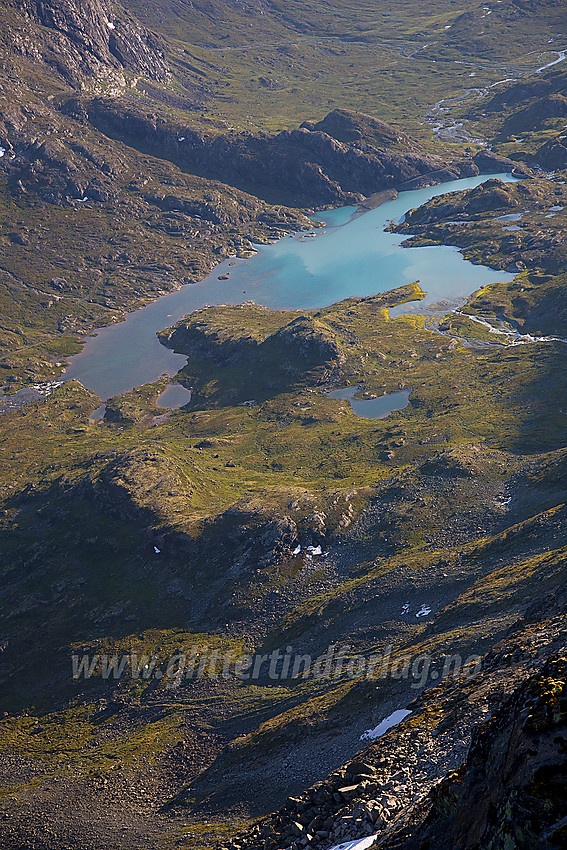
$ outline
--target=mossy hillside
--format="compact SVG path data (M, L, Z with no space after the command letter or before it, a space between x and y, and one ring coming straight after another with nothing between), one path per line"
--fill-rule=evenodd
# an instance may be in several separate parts
M556 37L548 43L557 50L547 53L545 48L542 52L527 53L526 60L534 59L542 70L535 74L530 74L527 68L518 76L519 65L515 65L513 73L504 77L497 84L487 87L479 83L479 89L473 90L471 98L457 98L454 104L454 116L463 122L472 136L491 139L492 149L516 161L538 166L549 172L564 168L566 163L562 134L564 127L566 76L562 64L557 63L547 69L543 69L544 64L555 62L560 58L559 52L563 46ZM517 14L530 14L533 10L521 11L517 8ZM564 16L564 9L558 8L557 12Z
M475 354L447 350L447 341L441 341L438 352L431 351L431 334L422 331L423 358L411 358L403 362L404 385L414 385L414 401L408 410L396 417L404 423L396 436L390 425L363 421L353 415L346 404L310 392L293 403L288 395L276 397L259 409L222 409L216 412L174 414L164 427L166 432L179 428L185 416L195 437L211 438L221 441L197 449L181 444L176 452L191 481L197 482L193 498L198 506L202 497L210 498L211 486L218 494L212 504L228 504L252 486L264 490L277 475L280 485L282 471L291 468L293 485L323 486L352 483L359 474L369 485L376 481L375 465L384 450L393 450L398 457L393 466L409 462L431 450L431 439L435 442L489 433L488 428L492 415L494 432L506 433L501 410L517 393L519 405L526 401L512 386L520 369L524 369L524 384L529 385L530 365L535 374L550 363L544 349L516 349L502 362L499 353ZM370 390L378 390L378 378L392 380L391 369L383 366L384 359L400 368L395 345L405 348L406 322L383 322L385 337L372 353L375 363L352 376L365 379ZM441 395L438 376L443 358L447 369L458 362L466 365L467 383L460 388L454 378L447 395ZM80 432L87 448L104 440L113 445L118 438L126 448L138 437L102 427L95 432ZM553 423L558 414L551 403L531 399L531 409L518 415L528 423L534 412L551 424L549 439L553 440ZM361 337L363 322L350 314L357 312L349 306L334 316L335 326ZM497 382L491 374L490 387L482 388L492 368L501 368L501 389L496 392ZM444 409L432 428L427 413L435 404ZM273 433L270 422L283 416L289 420L285 428ZM481 392L485 414L481 422L475 409ZM335 433L338 421L352 429L352 434ZM516 437L510 432L511 444L524 439L523 430L516 427ZM411 440L408 426L420 429L420 440ZM227 463L234 463L229 481L223 480ZM359 366L365 360L357 349L352 361ZM370 441L357 435L361 427L366 435L373 434ZM332 463L327 449L330 442L334 448ZM549 385L549 400L555 396L552 381ZM198 458L199 470L191 469L192 461ZM371 461L374 469L364 472L365 464ZM162 439L164 431L160 430L153 439ZM379 321L374 314L371 320L376 328ZM385 471L392 467L391 462L384 462ZM33 415L29 410L24 416L30 420ZM399 380L389 386L397 390Z
M423 653L436 657L443 648L462 654L482 652L494 642L496 633L505 634L511 624L533 608L536 599L549 598L563 586L565 562L561 531L566 507L562 504L523 523L494 535L487 535L483 541L452 549L406 552L403 558L382 559L365 567L366 581L352 580L338 587L330 594L313 596L281 620L282 633L270 635L267 647L291 640L309 646L316 636L316 622L323 622L332 641L340 631L347 632L350 656L362 651L367 654L380 653L395 634L387 631L396 621L383 623L381 635L368 628L366 611L380 611L380 596L397 591L391 583L384 587L388 573L404 572L403 583L406 596L415 572L437 576L436 592L447 599L452 594L454 598L442 605L433 618L422 625L409 621L404 634L395 637L393 658L409 655L414 658ZM525 558L530 549L540 549L540 554ZM388 683L381 683L380 687L389 688ZM325 648L322 642L315 650Z
M495 570L477 581L452 605L447 607L436 621L436 628L447 622L472 621L480 623L482 618L490 619L501 615L504 598L510 612L522 613L532 604L534 585L539 584L539 591L552 593L563 584L565 577L565 552L563 547L523 561L517 561ZM510 557L510 542L505 556Z
M388 3L346 8L337 1L324 9L306 4L293 8L272 7L258 18L253 7L237 7L223 3L213 4L211 17L191 5L177 10L173 19L168 16L166 7L144 8L136 4L135 12L149 25L158 27L176 39L171 59L178 80L193 79L197 70L199 88L206 91L202 111L213 120L223 118L229 125L272 130L295 126L298 114L305 120L321 120L331 108L356 109L396 125L433 145L430 127L423 124L423 117L438 100L465 93L472 85L481 87L502 79L502 64L511 62L515 68L538 68L539 53L544 57L563 10L541 6L526 11L511 3L502 3L488 19L481 4L465 13L453 2L420 5L419 10L407 2L393 12ZM474 82L468 78L472 68L477 73Z
M359 1L347 8L340 2L334 2L323 8L311 3L303 4L294 2L285 6L276 4L258 19L254 6L238 7L221 0L212 4L210 15L188 5L180 9L177 17L168 14L167 3L151 8L136 7L136 12L140 17L153 25L157 19L179 38L205 46L217 46L225 42L228 47L248 43L255 47L265 38L305 34L333 36L363 34L374 29L389 37L403 36L408 26L418 31L450 18L457 8L456 4L450 0L441 4L426 2L419 9L417 19L415 10L409 2L401 2L398 14L394 14L387 3L380 2L369 8Z
M270 500L277 511L292 498L300 498L295 516L299 525L316 509L318 502L307 489L282 487L281 476L240 468L227 479L224 462L219 468L218 449L228 458L234 457L235 437L214 437L202 448L188 448L184 422L164 453L163 433L151 428L141 446L139 428L122 431L123 425L87 425L95 400L76 386L65 385L44 404L31 406L19 414L18 438L12 430L14 417L7 417L4 424L12 446L5 454L5 567L9 585L20 565L24 565L28 602L22 609L14 602L10 628L23 635L29 632L36 617L41 615L44 626L43 651L59 669L68 667L67 655L51 656L54 650L78 635L107 634L109 630L128 631L128 623L139 619L154 627L185 621L198 588L223 575L215 558L204 550L197 563L187 552L186 567L180 571L177 537L181 529L189 541L200 533L215 546L217 536L232 533L242 523L250 523L249 534L271 522ZM42 702L41 688L33 688L42 665L32 644L24 653L30 659L13 695L17 701L26 690ZM228 515L202 530L203 519L210 520L253 487L261 496L269 480L280 487L256 505L246 501L232 519ZM185 589L181 595L172 593L162 582L174 563L174 573L184 575ZM41 464L29 449L28 439L35 444L40 432L44 450ZM165 533L170 540L164 574L153 545L167 553ZM191 584L188 574L199 575L195 590L187 593ZM61 616L61 605L73 612L70 618ZM18 645L12 641L6 659L11 658ZM131 579L141 571L145 578L140 583ZM281 581L277 574L268 583ZM302 508L303 493L309 497Z
M154 27L157 21L182 40L205 46L235 46L250 43L257 48L262 36L270 37L295 34L296 38L302 32L312 35L342 36L363 38L367 40L401 38L410 33L421 38L433 36L462 41L461 47L465 47L470 33L474 29L486 31L487 38L483 40L486 51L502 49L497 43L504 27L512 49L521 54L521 33L527 29L546 31L547 27L556 26L564 17L564 10L559 3L536 2L531 4L503 3L490 21L483 14L483 6L479 4L465 14L458 4L450 0L441 3L425 2L418 9L408 0L401 2L395 11L385 2L378 2L370 8L359 1L348 6L337 0L322 8L315 4L294 2L283 7L275 3L259 20L254 6L238 7L220 0L215 0L211 7L214 14L209 15L188 5L178 10L178 16L169 16L167 3L159 4L151 9L136 5L136 15ZM446 34L445 25L454 23L458 18L459 23L454 32Z
M234 659L240 657L244 648L242 640L230 640L214 634L192 634L178 629L153 629L118 639L108 637L86 644L74 645L69 648L81 660L86 653L89 660L98 655L119 667L125 654L139 670L134 679L128 669L125 675L102 680L100 663L95 667L91 678L67 689L70 699L66 710L46 712L35 706L0 722L0 737L5 751L16 751L41 773L36 785L40 789L53 778L63 779L70 774L80 781L104 777L111 781L115 772L131 776L153 763L159 764L164 753L174 760L181 741L194 740L228 740L238 731L249 729L301 700L301 694L290 692L289 688L251 683L245 687L232 674L223 675L224 655L228 650ZM166 670L177 670L182 654L199 666L202 660L205 666L205 677L182 678L177 686ZM207 746L196 747L194 755L197 766L208 760ZM21 788L7 786L2 792L14 800L29 787L23 784ZM216 665L208 659L214 651L220 655Z
M160 337L169 347L188 356L189 362L181 374L185 383L193 387L201 401L209 399L216 405L244 401L253 385L256 398L264 401L282 392L290 383L305 387L313 383L328 383L333 373L342 380L370 355L362 353L364 343L357 344L357 330L336 322L339 315L347 326L358 309L365 311L362 318L369 330L375 320L382 329L387 319L387 307L424 296L416 284L368 299L349 299L325 310L302 313L295 311L273 311L253 305L206 308L181 321L173 330L163 332Z
M148 426L160 421L160 417L167 416L168 412L156 405L157 399L166 389L169 384L168 378L163 378L153 384L144 385L121 396L114 397L106 403L104 415L105 420L119 425L128 426L139 424L143 426Z
M504 319L525 333L551 335L559 334L563 337L566 328L565 285L565 275L550 275L523 273L514 284L498 284L482 289L470 301L466 310L489 319Z
M4 472L10 524L17 515L19 528L7 537L13 566L25 551L36 593L42 589L34 563L44 572L47 558L46 592L50 597L58 580L65 583L59 594L71 592L67 571L73 566L73 581L80 583L94 567L99 579L102 553L106 578L97 605L90 585L79 596L73 589L77 614L84 617L88 610L103 610L110 600L123 595L123 602L97 626L103 633L126 614L140 620L141 606L152 599L156 627L164 616L182 618L186 602L178 597L175 603L159 587L165 574L150 568L148 582L133 586L129 575L154 560L153 541L161 548L174 530L213 540L221 527L214 518L239 499L245 498L239 513L261 528L272 512L287 511L297 493L322 493L291 512L300 526L316 508L327 512L341 487L376 487L395 472L437 455L441 446L490 434L490 443L524 452L530 435L544 428L551 445L562 434L551 401L562 390L546 380L548 398L535 398L529 385L549 373L551 352L545 347L516 349L505 357L499 352L475 354L448 346L448 342L404 320L388 320L380 299L350 300L325 312L324 322L351 345L345 367L348 380L363 380L372 389L399 367L402 350L407 355L409 338L416 356L403 361L418 401L390 422L361 421L343 404L301 388L299 396L287 393L250 408L176 411L159 429L146 429L140 451L140 422L134 427L106 423L90 428L85 422L96 401L77 386L67 385L46 401L8 417L6 427L18 422L17 448L8 429ZM440 504L424 493L422 508L398 511L395 527L378 544L378 551L421 546L446 523ZM246 593L258 602L273 588L298 573L282 565L248 590L248 577L233 586L235 604L249 616L254 612ZM484 460L464 455L456 463L443 456L433 461L435 474L463 477L485 474ZM49 490L49 480L57 481L57 499L50 498L44 542L37 545L37 511ZM54 610L53 638L46 641L46 651L77 634ZM21 615L21 629L30 629L37 614L46 612L40 603ZM359 541L358 551L377 552L373 526L369 526L367 542ZM92 484L103 494L120 492L120 499L91 500ZM37 463L30 448L42 434L43 464ZM217 330L222 323L223 307L211 312ZM328 522L331 530L344 514L337 501L336 518ZM204 575L221 575L209 559ZM496 484L505 474L506 464L493 472ZM354 584L364 586L366 570L360 569ZM274 316L266 320L265 335L273 334ZM369 502L369 493L361 492L359 511ZM379 457L386 448L395 455L386 461ZM251 491L261 498L256 507L250 500ZM440 411L432 424L426 411ZM66 492L78 494L69 506ZM480 398L483 408L482 422L477 415ZM175 561L177 551L173 542L170 557ZM139 521L147 528L140 539ZM466 497L466 487L458 496L459 503ZM364 364L372 356L372 369ZM499 397L497 374L502 384ZM273 421L281 423L274 433ZM456 382L460 373L463 389Z
M38 717L28 714L0 723L0 738L5 748L18 751L24 756L44 762L47 769L46 779L55 776L63 770L70 770L85 774L99 775L135 763L138 759L155 758L162 750L166 742L170 745L175 743L175 730L177 718L171 715L126 734L120 739L103 744L97 738L104 740L108 718L100 715L95 706L75 706L64 712Z
M344 362L336 361L333 365L335 383L359 383L362 393L376 394L413 386L410 406L398 416L404 427L420 427L421 439L417 445L405 435L396 453L402 458L415 458L433 433L443 441L444 425L448 428L447 439L480 436L490 440L492 435L506 433L506 420L519 395L509 376L524 372L519 384L528 387L540 368L550 375L554 352L562 352L561 343L550 343L542 347L515 348L505 355L495 350L468 350L455 341L415 327L415 319L388 321L383 297L350 300L310 315L330 332ZM265 381L274 385L269 392L276 397L266 400L261 410L263 417L281 416L286 406L289 424L307 417L313 426L324 410L349 420L352 415L346 403L323 399L323 394L313 397L310 405L282 405L278 387L285 358L283 350L276 362L264 361L261 345L244 343L237 358L234 353L232 340L226 351L228 367L216 347L223 321L228 329L232 326L233 314L240 316L242 311L252 311L257 321L267 314L256 308L212 308L179 325L179 349L191 356L193 344L203 356L203 338L207 338L208 356L202 377L196 372L197 360L186 369L184 381L196 388L197 398L203 385L208 391L201 400L215 405L249 398L251 374L260 389ZM545 404L530 400L550 422L549 439L554 432L560 440L558 403L561 379L554 375L549 386L550 399L556 399L545 413ZM443 362L446 369L452 362L454 378L443 393L439 375L444 373ZM326 390L329 384L328 370L316 376ZM525 419L518 405L513 415L517 425ZM298 389L311 379L308 371L305 376L298 374ZM272 438L283 446L286 434L280 432ZM268 335L272 327L268 322L265 338L278 340L278 334ZM521 425L517 440L530 440ZM427 421L433 408L436 412L435 427ZM482 397L483 415L479 418L477 405ZM512 447L514 440L510 431L507 445ZM490 372L490 387L482 384ZM195 338L189 334L196 326L199 332ZM330 441L339 445L344 441L341 437ZM416 345L408 347L407 334Z
M260 720L257 734L247 737L246 726L254 728L255 713L242 712L247 702L251 709L253 703L240 692L234 698L227 694L216 693L215 698L223 717L230 721L229 728L222 724L219 729L230 729L237 738L246 735L234 751L238 756L238 772L240 776L253 775L259 758L280 758L282 745L287 751L290 740L299 741L316 736L321 732L327 735L340 728L355 722L359 724L361 729L369 725L365 716L378 699L380 703L387 694L392 698L400 698L396 688L392 689L391 682L386 683L386 690L369 693L366 683L353 689L350 685L323 691L317 699L309 682L304 685L299 681L299 689L294 688L284 700L292 699L296 707L286 706L273 687L268 689L258 706L265 712L271 713L273 720ZM494 587L488 586L492 606L497 608L492 615L487 617L487 607L481 607L476 624L469 606L448 617L444 633L434 627L429 639L422 642L410 641L406 646L433 651L435 657L449 647L466 650L487 645L492 634L500 634L514 622L514 612L516 617L525 608L525 597L534 593L528 588L509 606L505 596L499 594L498 580ZM79 762L71 752L72 763L81 771L92 768L97 772L112 776L111 767L116 756L128 768L131 749L128 740L116 743L110 755L104 746L100 749L94 742L85 747L82 730L79 736L83 749ZM230 783L231 771L223 774L223 795L219 795L219 779L216 768L210 773L204 774L197 784L191 786L186 800L192 809L191 798L198 804L193 817L202 818L198 813L232 800L233 786L228 787L225 783ZM171 649L175 650L187 641L192 642L194 637L170 630L166 633L158 631L141 636L142 640L126 637L119 642L105 640L94 647L98 650L120 651L134 647L143 650L158 646L167 655ZM209 718L212 704L210 697L204 701L196 694L192 694L189 686L174 692L171 698L177 711L176 722L180 736L190 722L195 729L195 719L202 716L206 704ZM448 565L458 552L443 551L430 559L425 553L404 554L402 563L407 563L408 557L419 573L427 570L427 563L438 563L444 572L452 572ZM345 618L345 607L354 614L356 606L352 607L352 592L348 591L337 606L337 622L341 622L342 634L350 615ZM55 718L51 720L42 714L38 722L47 730L41 735L58 743L56 738L51 739L51 723L57 728L61 721ZM364 638L362 631L360 637L355 637L355 650L371 649L373 639ZM367 588L361 580L359 586L368 607L372 607L372 581ZM122 694L131 713L138 698L135 692L128 692ZM382 593L386 593L388 574L383 568L379 570ZM328 624L328 615L323 608L315 622L315 630L319 623ZM151 744L135 740L135 744L144 754ZM143 729L148 725L148 714L143 711L139 718ZM399 573L401 564L391 560L390 569L393 574ZM463 582L462 570L455 559L455 573L459 576L457 582ZM402 645L396 648L395 657L402 656L406 648ZM227 762L222 758L218 765L221 772L227 768ZM541 575L534 571L534 589L538 584ZM278 789L271 788L270 799L272 804ZM289 783L282 790L282 800L289 792ZM117 694L118 701L115 705L120 715L121 696ZM360 611L356 616L356 621L360 624L362 615ZM209 644L216 638L202 636ZM382 647L382 640L373 646L378 650ZM159 700L163 701L164 691L160 690ZM522 576L523 568L519 566L517 575ZM194 702L193 713L187 699ZM108 696L108 691L103 691L100 696ZM210 797L211 792L215 787L217 792ZM153 740L148 727L149 741ZM332 634L332 630L327 632L327 638ZM451 587L448 594L455 593ZM298 636L294 635L295 646ZM418 633L424 627L418 626ZM167 746L171 743L168 737ZM21 746L27 747L24 741ZM507 582L505 588L510 589ZM376 619L374 610L374 624Z
M553 48L549 46L549 38L543 42L543 35L565 25L565 9L561 3L542 0L525 3L508 0L495 7L486 8L480 5L462 11L452 23L438 52L446 60L459 56L474 57L482 64L489 63L498 57L506 68L509 60L516 72L532 67L541 59L553 61L557 54L551 55ZM534 52L522 50L523 39L529 29L538 40ZM504 58L500 52L504 44L510 47L510 54ZM476 86L476 81L468 79L471 86Z
M375 314L381 310L369 302L361 302L360 309L371 311L373 328L369 335L377 344L369 350L369 357L375 358L370 367L366 363L362 343L360 349L355 348L348 368L354 378L366 380L369 390L380 390L379 379L389 381L381 389L397 389L403 374L403 385L410 385L420 377L427 378L414 388L415 399L408 410L397 416L404 423L402 430L412 421L421 428L425 426L435 440L445 441L443 434L443 420L456 433L473 435L486 428L492 406L502 416L501 408L510 401L506 393L512 391L513 379L503 374L519 371L532 363L535 370L546 368L548 346L516 349L502 362L500 353L473 354L464 350L449 350L448 342L440 337L437 349L432 348L432 335L424 331L418 335L423 356L397 360L403 350L407 354L406 335L410 330L404 321L387 322ZM391 447L383 442L392 429L389 423L370 423L353 416L346 403L333 401L318 394L309 393L298 400L298 406L289 402L289 396L276 397L261 409L260 420L266 418L266 433L261 442L265 460L252 454L244 466L256 467L256 486L263 486L270 480L271 458L281 467L289 462L284 453L301 450L301 437L312 448L318 444L327 457L328 453L316 433L321 426L334 445L337 459L345 452L345 463L363 447L357 437L354 441L341 432L334 434L336 417L352 428L374 433L377 450ZM200 457L201 480L218 479L213 467L223 470L225 464L249 453L250 431L255 429L257 416L254 409L223 409L213 412L173 414L165 428L178 429L186 415L194 436L221 438L219 445L212 444L213 451L183 447L178 455L186 462L195 457ZM453 391L446 393L445 412L434 425L427 425L428 411L442 400L438 376L444 361L448 370L450 363L463 363L467 368L460 387L457 377L447 388ZM332 321L342 333L362 338L364 321L356 317L356 309L347 304L335 313ZM402 445L395 447L400 455L409 459L417 453L428 450L427 433L422 432L417 446L402 435ZM496 382L482 390L483 374L488 378L489 369L501 367L502 388L495 392ZM231 472L231 485L223 484L221 492L234 492L234 487L245 486L246 472L244 468L241 472ZM284 412L288 422L287 428L275 434L270 432L269 423L275 417L281 417ZM485 411L481 422L473 409L478 392L484 392ZM102 439L117 440L118 432L107 433L103 428L87 438L94 443ZM552 422L557 413L542 401L533 410L537 409ZM314 475L325 480L325 473L316 473L317 465L305 468L309 479ZM129 445L134 436L125 433L120 438L124 445ZM525 372L523 384L529 383L529 367ZM330 417L328 424L318 425L319 419ZM391 371L393 366L400 370L394 379ZM477 375L477 384L471 388L470 381ZM222 442L233 428L228 444ZM360 367L364 361L364 366L354 374L354 366ZM337 460L338 479L342 478ZM242 475L242 485L236 484ZM365 452L372 448L366 443ZM325 322L331 322L330 313ZM31 418L29 410L24 416Z

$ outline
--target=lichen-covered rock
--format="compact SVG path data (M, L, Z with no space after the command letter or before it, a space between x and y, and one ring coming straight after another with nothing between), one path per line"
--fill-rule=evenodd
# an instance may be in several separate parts
M81 88L89 83L95 75L103 73L117 81L124 72L135 73L163 82L168 79L169 71L163 48L158 37L150 33L128 12L118 4L100 0L25 0L21 7L29 19L40 26L30 31L30 38L35 42L37 54L49 65L54 65L57 71L76 87Z

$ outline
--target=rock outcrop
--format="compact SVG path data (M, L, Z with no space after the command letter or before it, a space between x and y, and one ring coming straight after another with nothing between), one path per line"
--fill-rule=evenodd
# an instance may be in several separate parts
M370 116L344 109L336 109L329 113L325 118L318 122L305 122L300 126L312 132L317 131L324 132L337 140L347 144L358 143L366 143L373 147L404 152L409 152L415 148L415 143L409 136L384 122Z
M402 830L395 838L377 846L406 850L433 845L438 850L472 850L478 848L501 850L506 847L547 850L565 846L567 839L567 802L564 792L567 776L567 658L560 656L546 663L543 669L515 691L491 720L480 725L473 733L470 752L462 768L448 776L430 795L416 817L424 817L421 827Z
M565 845L567 805L563 791L566 779L567 707L567 660L562 652L550 654L535 674L527 665L507 698L505 681L514 682L509 653L503 648L486 661L482 676L468 684L460 683L420 697L411 704L412 717L389 731L324 780L299 795L290 797L282 808L244 834L221 846L221 850L240 850L324 848L371 837L374 850L502 850L506 848L554 850ZM441 722L425 731L423 721L433 706ZM501 705L491 706L497 680Z
M125 73L141 75L164 83L169 77L168 63L165 57L165 46L157 36L147 31L135 17L118 4L99 0L25 0L21 5L21 12L31 25L26 36L14 31L14 49L26 56L33 56L45 62L75 88L82 88L92 83L95 77L106 77L123 84Z
M474 159L451 161L424 152L416 142L368 116L360 116L360 124L373 138L372 144L356 138L355 121L350 112L348 122L333 113L317 125L307 125L275 134L236 132L208 134L199 129L187 128L154 114L145 113L128 105L99 98L64 108L88 121L105 134L173 162L186 171L210 179L219 180L268 200L306 207L356 203L383 189L421 187L468 176L515 167L509 160L483 154ZM407 148L406 152L399 152L400 146Z
M212 374L219 374L218 386L210 398L215 404L228 393L234 402L240 402L251 398L251 385L255 400L264 400L281 391L305 380L307 375L323 383L345 363L345 355L329 326L322 321L309 315L299 316L263 338L249 333L239 334L238 329L231 326L231 321L237 319L242 308L228 308L225 327L208 320L206 308L179 322L172 330L163 332L159 337L164 345L190 357L189 364L185 371L186 381L190 381L197 397L203 402L202 391L210 382ZM249 308L250 313L264 310L254 307ZM197 365L195 375L186 376Z
M542 167L550 171L561 170L567 167L567 137L562 134L557 137L553 138L546 142L537 150L535 158Z

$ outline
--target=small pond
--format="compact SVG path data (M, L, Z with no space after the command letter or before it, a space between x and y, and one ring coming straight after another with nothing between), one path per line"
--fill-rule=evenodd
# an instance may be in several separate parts
M358 399L354 397L361 387L355 386L334 390L328 393L328 397L333 399L348 400L352 410L358 416L362 418L375 419L381 419L386 417L393 412L403 410L408 404L412 389L407 389L388 394L371 399Z

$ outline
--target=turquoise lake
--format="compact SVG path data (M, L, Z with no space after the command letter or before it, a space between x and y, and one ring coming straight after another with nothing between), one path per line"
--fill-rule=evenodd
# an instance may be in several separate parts
M474 290L497 281L511 281L514 275L465 262L458 249L450 247L401 248L403 237L383 231L390 221L399 221L409 209L419 206L433 197L457 190L475 187L493 176L508 181L514 180L510 175L498 174L460 180L406 193L374 210L360 213L355 206L317 213L317 220L325 222L325 228L309 238L302 234L284 238L269 246L259 246L257 255L248 260L226 260L200 283L183 287L128 315L125 321L102 329L87 341L83 351L71 358L63 380L77 379L103 400L158 379L162 375L174 376L185 364L186 358L167 349L159 343L155 334L201 306L249 301L275 308L316 309L351 296L368 296L419 280L421 287L428 293L425 301L406 304L393 310L392 314L446 312L460 305ZM218 281L218 275L230 275L229 280Z

